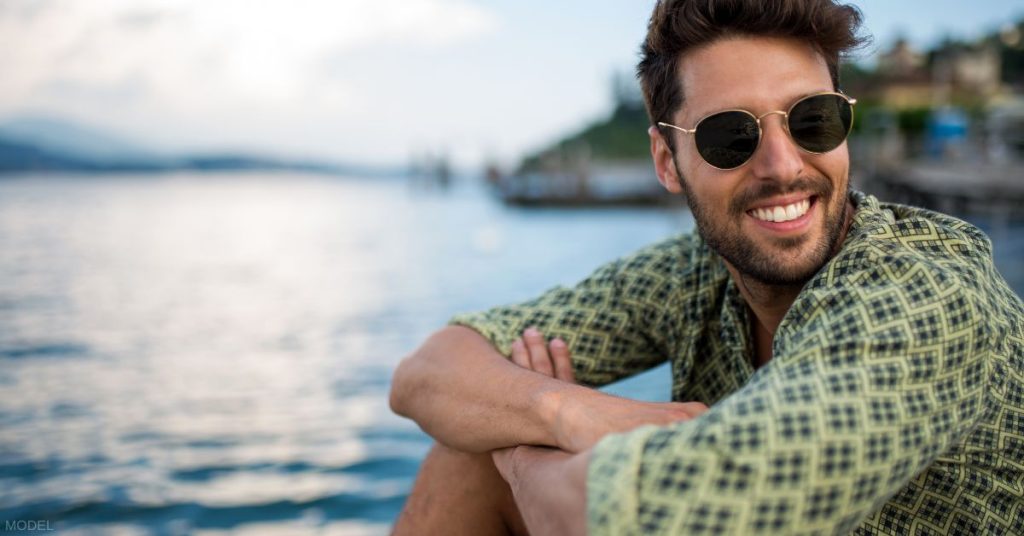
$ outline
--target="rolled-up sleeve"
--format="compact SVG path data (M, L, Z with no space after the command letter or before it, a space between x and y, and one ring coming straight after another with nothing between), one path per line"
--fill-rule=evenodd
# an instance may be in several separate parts
M457 315L450 320L450 324L466 326L478 331L506 356L511 354L511 345L527 327L535 326L548 338L560 337L569 345L577 382L590 386L600 386L645 370L665 361L672 352L670 338L678 326L673 322L674 314L664 306L671 299L679 299L681 274L685 272L693 247L693 237L682 235L646 247L631 255L604 265L573 287L554 287L535 299L516 304L500 306L481 312Z

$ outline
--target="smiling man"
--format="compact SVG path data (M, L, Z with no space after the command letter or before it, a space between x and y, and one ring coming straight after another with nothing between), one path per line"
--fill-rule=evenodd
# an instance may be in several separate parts
M661 0L654 9L639 71L650 121L651 151L659 180L670 192L684 194L697 221L697 234L672 238L605 265L573 288L554 288L534 300L457 317L401 363L395 375L391 400L394 410L413 419L440 443L429 455L396 527L397 534L1021 534L1024 525L1024 306L993 267L990 242L977 228L946 215L882 202L849 188L850 160L845 141L853 120L855 100L839 91L838 67L841 54L860 44L858 10L829 0ZM591 389L667 361L672 362L672 403L647 403L614 397Z

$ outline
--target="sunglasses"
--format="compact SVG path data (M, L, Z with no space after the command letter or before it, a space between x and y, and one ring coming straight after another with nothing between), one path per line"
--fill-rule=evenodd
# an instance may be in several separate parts
M804 97L797 101L786 111L773 111L757 116L746 110L736 109L717 112L700 119L693 129L685 129L668 123L658 122L658 126L670 128L689 134L693 134L698 152L709 165L721 170L729 170L737 168L749 161L757 149L763 134L760 120L770 115L780 114L784 117L787 132L795 144L807 153L822 154L833 150L845 141L852 127L853 119L853 106L857 101L841 93L825 92Z

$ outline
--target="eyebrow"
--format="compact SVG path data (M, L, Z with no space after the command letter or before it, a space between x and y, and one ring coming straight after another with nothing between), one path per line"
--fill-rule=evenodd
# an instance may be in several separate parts
M747 112L757 117L761 115L757 113L749 108L745 108L741 106L731 106L733 107L719 108L699 115L690 126L683 125L684 128L694 128L700 121L718 113L730 111L742 111ZM839 90L830 88L816 90L801 94L787 101L789 103L780 111L785 111L798 101L802 99L816 94L836 92L837 93L843 93ZM769 112L780 110L769 110Z

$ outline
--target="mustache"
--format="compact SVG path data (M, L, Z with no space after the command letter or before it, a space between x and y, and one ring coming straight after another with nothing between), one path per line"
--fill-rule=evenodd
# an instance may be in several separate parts
M730 211L736 215L742 215L750 205L766 198L785 195L797 192L808 193L823 199L830 199L835 191L832 182L822 177L801 177L785 184L774 181L762 182L743 191L733 198L730 204Z

